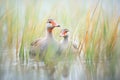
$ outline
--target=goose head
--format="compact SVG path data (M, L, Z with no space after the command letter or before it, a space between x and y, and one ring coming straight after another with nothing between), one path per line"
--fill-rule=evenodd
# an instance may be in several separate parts
M56 27L60 27L60 25L56 23L53 19L48 19L47 22L46 27L47 25L47 30L48 32L52 32L52 30Z
M60 37L62 37L67 38L69 35L69 30L67 29L62 29L60 33Z

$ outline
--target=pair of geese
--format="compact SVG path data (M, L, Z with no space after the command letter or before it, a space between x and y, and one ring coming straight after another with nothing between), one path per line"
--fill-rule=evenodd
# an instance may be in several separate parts
M30 50L29 53L30 57L35 57L37 55L42 59L40 60L44 60L44 59L46 55L49 56L45 58L47 58L51 56L51 59L53 55L62 53L63 50L64 52L65 48L66 50L69 43L68 39L69 35L68 34L69 30L67 29L62 29L60 33L60 36L63 37L63 41L62 39L61 42L58 43L54 38L53 35L53 29L57 27L60 27L60 25L56 23L53 19L48 19L46 23L46 34L44 38L39 38L33 41L30 46ZM48 53L50 54L45 54Z

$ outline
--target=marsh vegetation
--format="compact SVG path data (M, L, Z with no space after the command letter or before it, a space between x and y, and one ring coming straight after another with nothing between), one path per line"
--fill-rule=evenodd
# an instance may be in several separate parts
M0 80L51 80L55 79L60 80L65 80L63 79L72 80L119 80L120 78L120 68L119 70L120 64L120 48L119 50L120 44L120 11L119 0L97 0L93 2L92 0L85 1L83 0L55 0L50 1L44 0L0 0ZM59 62L55 61L56 64L55 69L52 67L55 63L48 63L48 68L44 67L46 65L39 60L37 56L34 60L29 58L30 43L37 38L45 36L45 30L46 22L48 18L52 18L56 20L63 27L61 28L66 28L70 30L70 38L71 42L75 41L78 45L76 52L72 52L73 55L69 55L71 49L67 49L65 57L69 57L69 59L63 58L59 58ZM58 36L61 30L57 28L54 31L54 36L59 42L62 38ZM51 51L49 48L49 54Z

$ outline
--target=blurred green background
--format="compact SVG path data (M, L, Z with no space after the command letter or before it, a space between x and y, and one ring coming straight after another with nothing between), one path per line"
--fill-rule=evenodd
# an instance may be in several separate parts
M98 62L102 61L103 63L100 65L102 66L101 70L106 70L106 71L102 73L111 76L110 78L106 78L109 80L119 79L120 70L118 68L120 65L119 59L120 53L120 48L119 50L120 44L120 4L119 6L120 0L67 0L0 0L0 64L5 64L8 62L13 63L11 62L17 61L18 57L22 57L22 59L26 61L28 60L28 56L30 44L33 40L37 38L42 37L45 35L45 29L46 25L45 25L48 18L52 18L62 26L62 28L68 28L70 31L70 39L71 41L75 39L77 39L78 40L79 48L78 52L81 53L81 48L84 53L84 55L86 63L87 73L93 72L95 73L98 67ZM54 33L56 40L60 41L62 38L59 37L60 30L55 28ZM95 63L96 64L87 62L88 61L95 62ZM104 75L102 79L106 79L105 76ZM93 78L89 77L93 75L91 75L87 77Z

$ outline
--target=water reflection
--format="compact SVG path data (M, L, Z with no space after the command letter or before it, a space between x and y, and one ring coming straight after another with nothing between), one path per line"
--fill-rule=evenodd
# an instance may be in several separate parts
M120 64L117 64L116 67L113 63L112 65L110 60L106 60L102 61L102 60L97 62L93 62L88 60L85 60L77 58L72 62L66 61L59 62L58 64L53 67L55 68L49 68L45 66L44 62L37 62L33 60L29 59L28 62L21 63L21 62L14 57L14 58L9 56L10 52L9 50L1 50L0 52L5 54L0 54L1 61L0 66L0 79L3 80L81 80L79 79L84 80L118 80L120 79L119 74L120 74L120 70L119 68ZM15 51L13 50L12 50L13 52ZM15 53L10 53L13 54Z

